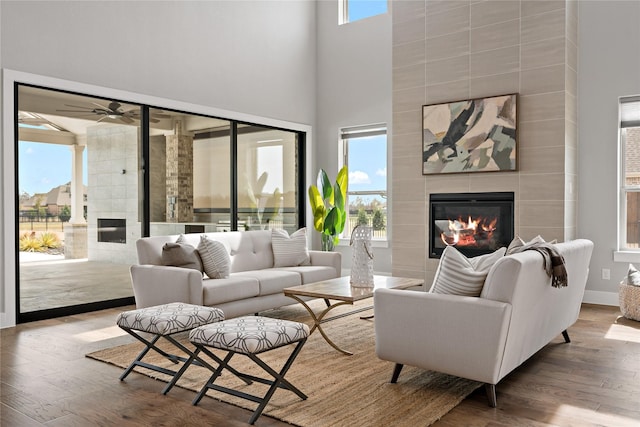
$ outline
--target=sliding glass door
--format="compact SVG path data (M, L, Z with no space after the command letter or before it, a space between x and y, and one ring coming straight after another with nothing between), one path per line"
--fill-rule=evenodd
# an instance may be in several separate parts
M17 207L16 236L19 241L16 284L18 323L134 303L129 268L137 259L135 243L142 236L236 230L285 229L291 232L304 225L304 133L214 117L16 83L16 121Z
M102 307L107 301L116 306L133 302L133 294L129 276L130 261L136 259L135 242L140 236L139 202L140 194L140 106L115 101L18 84L17 90L18 122L17 161L18 170L17 191L19 195L17 232L19 253L17 289L19 322L73 313L78 308Z

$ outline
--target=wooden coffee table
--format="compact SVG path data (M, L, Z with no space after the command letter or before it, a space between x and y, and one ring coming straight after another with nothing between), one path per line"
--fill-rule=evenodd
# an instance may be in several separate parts
M283 289L284 295L293 298L304 306L313 320L314 324L310 331L310 335L317 329L328 343L336 350L347 355L352 355L352 353L340 348L328 337L320 324L373 308L373 306L364 307L327 318L325 317L331 310L343 305L353 305L355 301L373 297L375 289L386 288L404 289L422 285L424 281L419 279L384 276L376 276L374 278L374 288L355 287L350 284L350 276L345 276L337 278ZM316 314L301 297L321 298L325 300L327 308Z

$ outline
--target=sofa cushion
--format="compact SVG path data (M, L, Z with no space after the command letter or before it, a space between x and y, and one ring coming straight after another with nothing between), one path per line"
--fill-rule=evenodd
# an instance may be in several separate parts
M277 269L266 269L262 270L258 270L244 271L236 273L232 273L231 277L248 277L257 280L259 284L259 296L267 295L279 293L282 293L282 289L287 287L298 286L302 284L302 279L299 273L291 271L285 271Z
M207 306L211 306L237 300L259 296L259 284L257 279L250 277L231 276L223 279L203 279L203 304Z
M202 235L198 247L198 251L202 260L204 271L209 278L216 279L225 278L229 277L230 265L230 259L228 250L223 243L210 239L206 235Z
M171 266L194 269L202 272L203 268L202 261L196 248L188 244L167 242L163 245L162 252L162 264L166 266Z
M314 266L308 265L310 266L282 267L276 269L285 271L296 272L302 276L302 284L306 284L332 279L336 277L335 269L333 267L325 266Z
M453 246L447 246L443 252L434 279L430 292L442 294L451 294L465 296L479 296L484 285L484 282L490 269L494 263L505 255L506 248L501 248L492 253L475 257L468 258L461 253Z
M273 229L271 234L274 262L274 267L290 267L300 265L309 265L309 253L307 247L306 228L301 228L289 236L288 232L284 230Z

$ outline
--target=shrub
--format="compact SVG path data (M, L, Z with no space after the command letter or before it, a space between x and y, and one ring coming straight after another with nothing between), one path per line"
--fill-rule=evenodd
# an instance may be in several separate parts
M60 240L57 235L57 234L50 232L44 232L46 233L42 233L39 239L40 242L42 247L52 249L56 248L60 246Z
M60 212L58 216L61 222L66 222L70 220L71 214L70 208L68 205L64 205L60 210Z
M382 211L380 209L376 209L373 214L372 222L372 226L374 230L384 230L386 227L385 222L385 218Z
M359 209L358 211L358 215L357 224L360 225L367 226L369 223L369 218L365 210L363 209Z
M42 251L43 247L41 241L35 237L35 233L25 233L20 236L19 241L19 250L27 252L37 252Z

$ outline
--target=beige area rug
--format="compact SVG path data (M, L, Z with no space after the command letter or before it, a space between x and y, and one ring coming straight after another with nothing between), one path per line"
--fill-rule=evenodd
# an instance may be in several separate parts
M304 401L288 390L278 389L262 414L299 426L427 426L438 420L478 387L481 383L421 369L405 366L397 384L389 384L394 364L377 358L375 354L374 321L359 319L361 314L372 314L368 312L351 315L324 324L323 328L336 344L355 354L351 356L340 354L328 344L316 330L309 339L285 377L309 397ZM137 342L90 353L87 357L125 368L144 347ZM177 385L198 392L211 374L203 367L190 366ZM299 304L261 313L261 315L309 322L309 316ZM261 396L266 392L266 386L257 383L247 386L228 372L215 382ZM260 354L261 359L278 371L292 350L292 345ZM245 356L235 355L230 364L239 371L266 378L270 377ZM254 411L257 404L209 389L207 396ZM176 366L151 352L142 360L168 367ZM168 376L136 366L135 371L168 382ZM313 301L312 307L322 310L324 302ZM341 307L334 312L347 311L353 307ZM162 346L174 353L173 346ZM372 304L370 300L361 302L360 305Z

